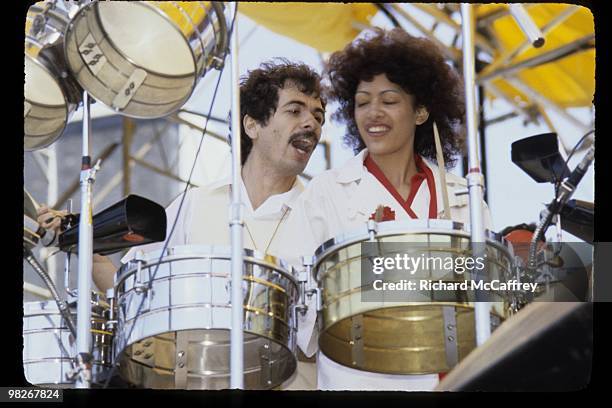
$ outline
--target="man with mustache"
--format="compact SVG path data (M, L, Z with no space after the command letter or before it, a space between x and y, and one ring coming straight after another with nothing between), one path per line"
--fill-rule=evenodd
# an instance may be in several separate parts
M320 77L313 69L302 63L292 63L284 59L264 63L241 79L240 93L241 115L241 196L244 203L244 247L284 259L294 256L285 221L297 198L304 188L297 176L302 173L321 136L321 128L325 119L325 101L321 96ZM230 245L230 232L228 224L228 210L231 204L231 176L204 187L189 190L179 213L181 196L174 200L166 210L168 223L168 236L175 221L176 227L167 247L190 244ZM113 278L118 268L106 257L94 255L93 279L97 287L103 291L113 286ZM297 374L290 384L285 384L284 389L316 389L316 371L313 364L299 363ZM49 218L59 214L41 206L38 221L45 228L59 229L59 218ZM156 243L131 249L122 259L122 263L132 259L136 250L147 252L162 248L164 243ZM298 331L298 346L302 342Z

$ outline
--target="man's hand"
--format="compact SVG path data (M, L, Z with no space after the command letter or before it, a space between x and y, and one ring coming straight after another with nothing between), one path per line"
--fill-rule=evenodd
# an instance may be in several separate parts
M97 254L93 254L93 281L98 288L103 291L113 287L113 279L117 269L110 259L110 258ZM65 211L57 211L49 208L43 203L37 210L37 222L45 229L56 234L59 230L63 219L69 214Z
M41 227L49 231L57 233L61 225L61 220L69 214L65 211L57 211L49 208L43 203L37 210L37 214L38 216L37 221Z

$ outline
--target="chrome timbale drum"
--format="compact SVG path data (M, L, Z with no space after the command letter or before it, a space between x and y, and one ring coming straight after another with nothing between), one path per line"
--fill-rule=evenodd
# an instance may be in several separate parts
M397 252L388 252L395 243L404 243L401 248L411 248L411 243L427 249L427 254L438 256L469 256L470 235L461 229L463 225L447 220L414 220L402 222L385 222L377 224L375 239L370 241L367 225L360 231L331 239L317 249L313 274L322 293L322 308L319 318L320 329L319 347L324 354L339 364L366 371L393 374L422 374L447 372L476 346L475 336L474 305L463 291L445 291L446 297L439 296L443 291L417 290L403 292L401 300L385 301L384 296L375 300L363 301L362 295L375 293L372 285L362 284L361 263L365 258L362 254L362 243L369 241L377 243L379 256L394 257ZM511 250L489 234L486 245L487 280L498 279L505 282L510 279L512 260ZM446 282L476 279L468 270L460 276L452 270L438 270L421 268L411 279L424 279L435 282L441 280ZM512 294L495 292L492 296L492 322L495 327L507 314Z
M76 354L76 342L58 309L57 304L53 301L44 301L40 302L24 302L23 333L23 361L25 378L31 384L43 387L62 388L73 388L76 380L65 378L73 367L73 358ZM109 306L105 301L94 296L92 307L92 348L93 352L92 381L93 386L102 386L111 370L112 358L112 332L108 330L106 323ZM71 313L76 322L76 304L71 309Z
M177 110L187 101L200 78L209 68L219 66L227 45L227 20L224 3L218 2L95 1L81 8L73 19L66 32L66 60L77 81L95 98L116 111L128 116L139 118L155 118L169 114Z
M160 251L137 254L135 259L122 267L116 278L115 290L118 322L115 344L115 359L119 364L122 378L138 387L176 389L222 389L230 387L231 273L231 247L187 245L169 248L159 264ZM291 272L282 261L245 249L243 286L244 302L244 385L246 389L264 389L273 388L289 378L296 369L295 346L297 330L292 311L299 298L297 283ZM142 309L137 313L139 306L144 300Z
M58 8L51 7L51 3L37 2L29 8L26 19L25 40L24 134L24 150L29 151L47 147L60 137L71 115L76 109L82 98L82 90L78 84L68 73L68 69L64 57L64 31L69 23L69 18L66 12Z

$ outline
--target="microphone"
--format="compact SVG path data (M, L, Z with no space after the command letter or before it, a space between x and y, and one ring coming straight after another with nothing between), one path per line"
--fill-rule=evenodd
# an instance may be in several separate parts
M549 210L554 214L558 214L561 210L562 206L567 202L586 173L594 159L594 144L592 144L585 156L572 172L568 178L561 183L560 191L558 195L549 206Z
M540 223L533 234L529 252L529 267L535 270L536 262L536 254L537 242L549 226L555 214L559 214L562 209L574 192L577 186L583 178L594 159L595 147L593 143L580 163L575 168L567 179L562 182L558 194L552 202L547 207L544 211Z

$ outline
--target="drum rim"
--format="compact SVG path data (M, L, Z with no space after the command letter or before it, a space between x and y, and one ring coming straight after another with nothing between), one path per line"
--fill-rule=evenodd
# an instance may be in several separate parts
M72 78L63 78L62 81L57 80L58 75L55 75L49 67L42 61L26 53L25 57L29 59L36 64L42 68L55 82L60 89L61 92L64 99L64 106L68 107L72 105L77 105L81 103L82 97L75 92L70 92L69 88L64 81L70 81ZM39 106L52 107L59 105L46 105L34 102L28 99L24 96L24 100L30 103L35 104ZM69 101L68 95L72 93L74 94L75 99L79 99L75 102ZM67 118L70 114L70 109L67 109ZM76 80L73 81L78 83Z
M409 220L377 223L378 228L377 235L383 236L392 235L395 233L430 233L434 232L443 235L457 235L470 239L470 232L463 229L465 224L453 220L433 219L418 220ZM348 232L341 234L327 240L316 249L314 257L313 268L313 278L317 279L319 266L323 260L332 253L353 244L360 242L369 240L369 233L363 231L368 229L366 224L360 228L352 230ZM503 251L512 259L513 255L512 249L508 242L500 235L487 229L485 233L486 242ZM431 225L433 220L438 225ZM405 227L412 227L411 231Z
M231 246L225 245L188 244L186 245L177 245L166 248L166 251L176 248L184 248L185 250L202 249L200 253L182 254L166 254L161 257L161 262L159 259L162 250L158 249L148 252L150 254L155 254L153 263L147 263L146 266L149 267L181 259L202 259L208 255L208 258L231 260ZM272 266L275 268L270 268L280 273L291 281L297 289L299 287L297 278L292 275L295 274L295 268L286 261L273 255L265 255L259 251L246 248L243 248L243 257L252 259L257 262L250 262L265 266ZM117 273L113 284L115 296L119 295L118 287L130 276L137 272L137 265L130 265L136 256L120 267ZM173 259L168 259L168 257L175 257L178 256L183 256L183 258ZM224 251L222 254L215 253L215 250L219 252ZM220 258L221 255L226 256L230 258ZM273 261L265 259L273 257Z
M76 103L70 101L71 94L70 90L65 81L71 78L65 78L58 80L58 75L55 75L51 68L56 68L60 71L59 67L53 64L49 67L41 60L30 55L26 52L24 55L40 66L56 83L60 89L64 98L64 106L77 105L81 102L81 98L80 94L75 94ZM64 23L64 27L60 30L53 26L46 24L45 27L49 26L61 34L61 48L65 51L66 37L66 33L71 22L71 20L68 12L62 9L52 8L47 11L47 14ZM39 47L42 52L45 47L44 43L40 42L37 38L25 33L24 42L33 44ZM42 13L42 7L34 3L28 10L28 14L32 12ZM70 68L65 57L63 62L66 62L66 69ZM69 116L69 109L67 109L67 116ZM41 106L50 106L46 105L37 104ZM77 82L75 78L73 82Z
M259 338L273 342L279 346L289 354L294 365L291 376L284 379L275 386L277 386L288 380L297 370L298 363L297 352L297 342L296 338L297 334L297 329L293 329L291 331L293 339L288 338L288 345L281 342L276 339L247 330L243 329L243 333L249 333ZM119 350L119 342L115 341L113 343L113 354L115 357L113 364L119 364L127 359L129 363L141 364L131 358L125 352L128 348L151 337L153 337L171 332L183 331L181 330L171 330L149 335L145 337L135 340L131 343L127 343L128 339L124 339L125 345ZM230 332L231 328L213 328L206 329L186 329L186 331L197 330L220 330ZM122 376L121 377L125 381L132 383ZM150 370L154 367L147 366ZM291 345L295 350L291 350Z
M413 227L416 232L424 229L435 229L442 232L447 231L454 231L462 233L469 237L470 231L463 229L466 225L460 222L452 220L434 219L416 220L409 220L375 223L378 227L377 234L386 233L400 232L401 228L413 224L417 225L417 228ZM326 252L326 247L333 242L339 243L351 240L360 237L369 238L368 232L363 232L368 226L364 223L362 227L351 230L328 239L322 244L318 246L315 252L315 257L320 254ZM507 246L508 242L499 234L491 230L486 230L485 233L487 240L493 240L503 245ZM435 225L430 225L432 221L437 224L448 223L452 230L446 230Z
M75 22L79 19L83 18L82 14L89 8L95 13L95 19L99 29L104 33L105 38L112 47L114 51L118 54L133 67L164 78L193 77L193 83L191 92L186 97L187 100L192 95L196 80L200 76L197 71L197 63L194 51L188 40L185 39L185 35L177 28L175 23L171 20L162 11L146 2L138 2L133 2L152 11L160 16L174 28L181 37L189 50L193 64L193 72L189 74L180 76L174 75L163 74L144 67L134 61L122 51L112 39L105 28L100 19L98 8L98 2L92 2L80 8L73 18L70 24L65 31L65 37L73 38ZM68 48L66 45L64 51L66 58L67 65L71 72L75 72L69 61L67 54ZM132 116L138 118L153 118L150 116ZM81 58L79 60L84 67L85 65ZM97 79L97 75L92 75ZM65 44L70 43L67 40ZM79 81L82 87L85 87ZM200 36L198 30L198 38Z
M55 135L49 139L49 141L42 144L38 144L33 147L26 147L24 143L24 151L33 151L45 148L56 142L63 134L64 131L72 114L76 109L77 103L76 105L68 100L67 94L68 90L56 77L50 69L41 61L25 53L25 58L30 60L30 62L37 65L55 81L61 92L64 102L63 106L65 110L63 125L59 131ZM24 101L37 106L49 106L36 103L27 99L24 94ZM24 132L24 140L27 138L36 139L36 136L29 136ZM28 114L23 120L27 120Z

